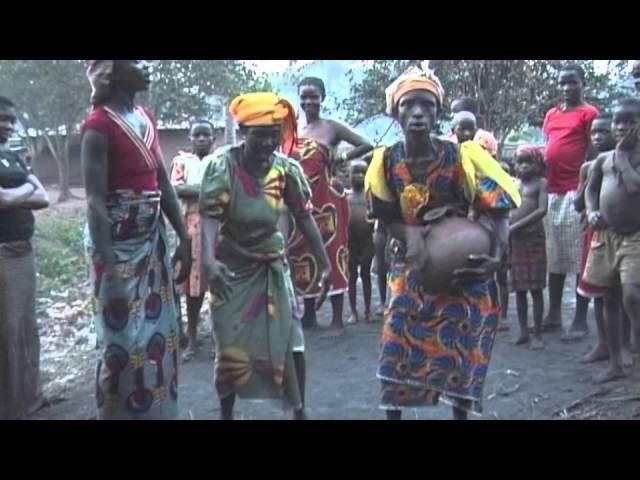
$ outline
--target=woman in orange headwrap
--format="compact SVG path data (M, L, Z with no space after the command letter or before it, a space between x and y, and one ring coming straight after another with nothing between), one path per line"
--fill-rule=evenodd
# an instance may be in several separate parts
M332 327L341 333L343 326L343 314L344 294L348 289L348 234L349 208L343 185L335 176L336 160L343 164L348 161L359 157L371 151L373 147L364 139L344 124L328 119L321 118L320 113L321 105L326 95L324 83L320 78L308 77L300 82L298 88L301 106L306 118L306 124L292 156L299 161L310 184L312 192L313 216L321 233L331 264L330 295L333 312ZM295 228L290 243L290 256L295 273L297 291L305 300L305 312L302 323L307 327L316 326L316 318L314 306L315 299L319 296L317 259L311 253L309 248ZM336 147L343 141L355 147L349 151L345 151L338 160L334 157Z
M272 93L253 93L238 97L232 101L229 110L244 134L245 141L239 145L217 150L208 164L201 183L200 202L203 235L202 250L203 267L213 298L210 308L216 341L215 384L221 403L222 419L232 419L236 394L247 399L282 398L286 406L294 408L294 418L303 419L305 372L302 329L293 316L294 293L285 253L286 240L277 227L285 204L319 262L319 289L325 292L328 288L329 266L320 235L311 215L311 192L298 163L285 156L294 145L296 128L295 116L291 104Z
M377 376L382 382L382 408L386 410L388 419L401 419L401 409L435 405L442 395L454 404L454 418L464 419L467 411L480 411L483 389L496 331L499 312L493 277L507 244L509 208L519 204L518 190L513 181L481 146L470 140L459 146L430 135L442 103L444 93L439 81L432 72L413 69L406 72L387 89L387 111L400 122L405 138L391 147L376 149L366 177L366 185L371 201L371 216L382 220L396 242L389 273L390 299L383 330L382 349ZM455 284L442 291L425 283L421 274L426 267L415 262L420 248L429 249L430 228L436 229L446 215L464 216L472 208L484 214L482 220L491 233L491 252L467 258L469 266L452 272Z

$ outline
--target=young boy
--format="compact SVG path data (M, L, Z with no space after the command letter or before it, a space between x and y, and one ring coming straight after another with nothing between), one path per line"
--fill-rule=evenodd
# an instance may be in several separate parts
M353 160L351 164L350 174L352 189L348 196L350 214L349 219L349 298L352 313L348 323L355 324L360 320L357 310L357 280L359 275L362 281L365 309L364 319L368 324L372 319L370 311L371 299L371 277L370 273L372 261L375 254L375 246L373 240L373 231L374 223L367 218L367 201L364 189L364 181L367 168L367 163L361 160Z
M606 335L610 358L608 370L595 377L596 384L610 381L625 376L621 340L622 319L619 299L622 294L624 307L630 318L637 346L640 339L640 211L637 207L640 196L640 146L638 140L640 125L640 98L626 98L616 106L613 116L614 137L618 143L616 149L599 156L591 168L589 181L586 190L586 207L588 223L597 231L591 244L584 280L603 289L604 311Z
M539 349L543 347L541 335L544 302L543 291L546 285L546 245L543 219L547 210L547 186L544 177L544 158L541 150L531 145L521 145L515 155L515 171L520 182L521 206L511 212L510 225L511 253L511 289L516 292L518 322L520 329L520 335L515 341L515 345L530 344L530 349ZM527 320L528 307L527 294L530 290L533 301L534 333L533 338L530 342Z
M184 218L192 243L192 267L190 275L186 282L178 287L178 291L186 295L188 347L183 354L183 361L187 362L193 358L198 352L197 330L201 311L207 287L206 283L202 277L201 248L201 221L198 206L201 179L207 164L206 158L211 152L215 143L215 131L212 123L203 119L194 121L191 125L189 136L192 149L192 153L182 152L172 160L171 179L178 196L182 201Z
M584 276L588 256L594 233L594 229L587 225L585 220L585 230L583 234L583 252L580 279L577 289L578 295L576 305L576 322L585 323L590 299L594 300L594 312L597 334L597 342L593 349L584 356L582 362L587 363L608 359L608 354L603 313L602 289L585 281ZM591 127L591 142L599 153L606 152L615 149L615 141L611 129L612 116L604 114L595 118ZM592 160L584 163L580 171L580 184L576 193L574 204L576 211L586 217L585 208L585 191L590 169L596 160Z
M501 311L501 319L498 326L498 331L506 331L510 329L509 323L507 321L508 315L509 293L508 281L509 263L508 254L507 257L500 268L496 273L496 282L498 286L499 296ZM503 169L508 173L513 176L513 172L510 164L501 160L500 164Z
M453 132L457 138L458 144L462 144L463 142L473 140L477 131L477 124L475 116L473 113L465 111L460 111L453 116Z
M374 232L375 257L374 270L377 276L377 283L380 300L380 303L374 315L379 318L383 318L387 300L387 276L389 268L389 249L391 239L382 221L378 219L375 223Z

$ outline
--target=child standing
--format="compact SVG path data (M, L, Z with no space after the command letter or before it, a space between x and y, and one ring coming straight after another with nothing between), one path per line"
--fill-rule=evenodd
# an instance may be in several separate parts
M598 383L610 381L625 375L621 332L623 323L621 312L620 298L630 318L637 346L640 342L640 213L637 206L640 195L640 146L638 140L640 128L640 98L626 98L618 104L613 115L613 130L617 144L616 149L599 156L591 168L585 196L588 223L597 231L591 244L584 280L603 289L604 312L609 358L609 369L593 379Z
M208 287L202 276L201 247L201 218L199 212L199 196L201 179L207 164L206 158L211 152L215 143L215 130L213 125L210 121L202 119L192 122L189 137L192 149L192 153L182 152L172 160L171 179L177 195L182 201L184 221L191 239L192 267L189 278L182 284L178 286L178 291L186 296L188 345L183 354L183 361L190 361L198 352L198 346L197 331L204 298Z
M367 218L367 201L364 189L364 180L367 168L367 163L360 160L351 161L351 181L352 189L348 195L349 209L349 298L352 315L347 323L353 324L359 322L359 316L357 310L357 280L359 275L362 281L365 309L365 322L371 322L370 306L371 302L371 277L370 273L372 261L375 254L375 246L373 240L373 231L374 223Z
M594 302L594 312L597 334L597 342L593 349L581 360L586 363L594 362L608 358L608 349L606 343L606 337L603 313L602 289L585 281L584 276L586 265L591 243L595 232L591 226L585 225L585 230L583 234L583 247L580 280L577 288L576 317L581 323L586 323L586 319L589 302L592 298ZM612 119L610 115L600 115L593 120L591 128L591 142L599 153L609 151L615 148L615 142L611 129ZM575 210L585 218L585 191L590 169L596 160L583 163L580 172L580 182L574 203ZM583 222L586 224L586 217Z
M477 131L477 124L475 115L473 113L466 111L460 111L453 116L453 132L457 139L458 144L461 144L467 141L473 140Z
M498 331L506 331L511 329L507 320L508 316L509 292L508 280L509 264L508 251L503 263L499 270L496 273L496 282L498 286L499 298L501 310L501 315L498 327ZM499 162L502 167L509 175L513 176L511 165L505 162Z
M515 155L515 171L520 182L521 206L511 212L510 225L511 253L511 289L516 292L517 310L520 334L515 343L516 345L529 344L531 349L539 349L543 347L541 336L543 308L543 291L546 285L546 246L543 220L547 210L547 188L546 181L543 177L544 169L544 158L541 150L533 145L521 145ZM533 302L534 336L530 343L527 321L528 308L527 292L531 292Z

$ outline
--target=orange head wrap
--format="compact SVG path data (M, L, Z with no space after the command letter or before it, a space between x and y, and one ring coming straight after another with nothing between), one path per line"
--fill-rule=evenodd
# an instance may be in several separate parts
M441 106L444 98L444 90L439 80L431 70L421 70L415 67L410 67L385 90L386 100L386 110L387 114L392 115L401 97L408 92L416 90L427 90L435 95L439 103L439 107Z
M231 103L229 107L229 112L240 125L251 127L252 126L266 126L282 124L282 136L281 149L285 154L289 155L295 146L296 142L297 128L296 116L293 106L286 100L271 92L258 92L238 96Z

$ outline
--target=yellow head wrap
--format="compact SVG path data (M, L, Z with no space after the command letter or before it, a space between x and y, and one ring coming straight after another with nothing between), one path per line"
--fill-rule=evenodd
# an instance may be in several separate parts
M296 141L297 125L295 113L293 106L285 99L271 92L258 92L238 96L231 103L229 107L229 112L240 125L249 126L266 126L282 124L282 137L281 148L283 152L289 155L295 146Z

